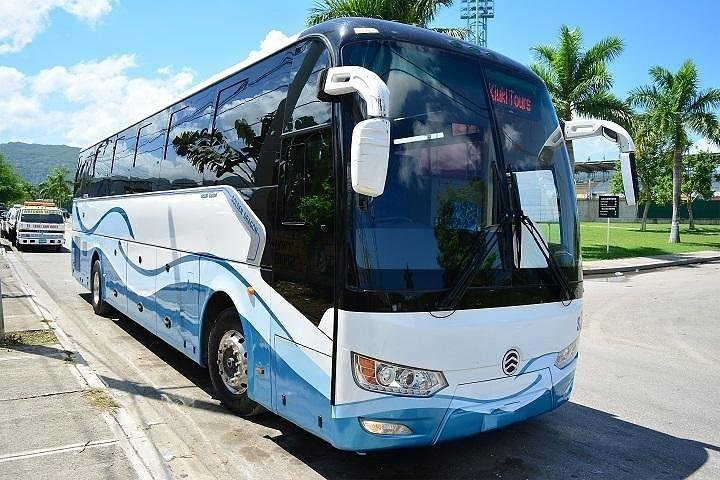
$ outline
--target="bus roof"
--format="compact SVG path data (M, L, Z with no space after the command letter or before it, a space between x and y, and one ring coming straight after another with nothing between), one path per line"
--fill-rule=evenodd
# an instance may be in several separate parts
M286 42L258 58L237 63L186 90L165 106L110 134L104 136L98 141L82 149L82 153L96 146L103 141L122 131L143 121L240 71L273 55L294 43L308 38L319 37L326 39L334 55L345 45L353 42L376 39L388 39L415 43L437 48L443 48L480 56L487 62L499 64L522 75L537 77L528 67L501 54L429 29L385 20L357 17L343 17L318 24L288 38Z

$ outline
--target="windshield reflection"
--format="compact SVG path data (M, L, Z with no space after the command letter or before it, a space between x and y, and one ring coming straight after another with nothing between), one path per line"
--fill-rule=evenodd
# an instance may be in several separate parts
M529 237L514 234L510 225L500 225L510 205L501 199L508 194L506 182L495 174L506 169L513 172L540 171L533 177L520 173L523 189L515 200L537 224L561 266L568 267L568 280L577 279L578 251L573 187L564 147L538 158L547 137L556 129L558 122L546 91L540 83L501 72L486 72L491 96L486 95L480 62L475 58L420 46L393 42L365 42L347 46L343 52L344 64L361 65L374 71L388 84L391 92L391 151L384 195L374 198L353 195L351 243L355 267L349 278L350 283L368 291L441 291L451 289L472 262L480 267L473 270L472 287L523 287L534 284L550 284L555 281L547 272L547 263L532 262L535 244L526 242ZM505 165L496 167L494 125L489 111L492 106L500 135L496 145L504 153ZM364 104L355 96L350 125L364 118ZM526 262L518 255L521 250Z

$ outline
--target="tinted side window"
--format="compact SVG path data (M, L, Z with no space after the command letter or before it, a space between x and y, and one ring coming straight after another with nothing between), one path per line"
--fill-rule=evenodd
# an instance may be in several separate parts
M114 144L114 137L101 142L95 149L95 154L92 171L92 177L87 194L91 197L97 197L109 195L109 180L113 157L112 153Z
M92 172L92 168L96 151L94 147L81 152L78 164L78 170L76 175L75 190L75 197L82 198L84 195L89 193L89 189Z
M279 137L282 125L282 113L288 86L292 59L288 51L278 53L223 82L218 93L218 107L215 119L213 137L216 155L211 162L205 163L205 184L224 184L234 186L249 200L256 192L252 189L277 184L274 172L279 152Z
M292 78L308 79L304 82L294 83L292 89L288 95L288 105L295 105L292 109L286 109L286 118L284 128L285 132L331 123L331 104L320 101L317 97L321 72L330 66L328 52L320 41L310 41L295 47L292 71Z
M134 160L134 164L130 176L134 191L143 192L158 190L158 172L162 161L167 137L168 117L168 111L163 111L140 124L137 140L137 148Z
M130 174L133 164L137 140L137 136L138 130L137 126L133 126L118 134L114 146L114 152L110 183L110 195L118 195L134 193L133 186L130 180Z
M160 166L160 176L158 189L163 190L194 187L202 185L202 173L196 164L203 157L202 149L208 147L205 142L208 138L213 116L215 100L215 89L209 89L198 93L190 98L172 107L170 126L165 157Z

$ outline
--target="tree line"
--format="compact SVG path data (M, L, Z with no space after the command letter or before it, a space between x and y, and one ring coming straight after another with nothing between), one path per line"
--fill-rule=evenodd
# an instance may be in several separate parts
M66 178L68 174L67 168L53 168L44 181L37 186L33 186L19 175L0 153L0 203L8 206L30 200L42 199L54 201L57 206L66 206L72 197L71 183Z
M531 47L536 61L529 67L547 84L559 120L588 117L610 120L623 125L633 136L637 149L637 167L641 186L640 199L645 203L642 230L645 224L649 202L665 203L669 199L673 206L669 243L680 243L679 214L681 203L690 199L712 195L708 182L712 177L716 164L711 164L712 157L705 152L695 156L686 155L694 137L703 137L720 146L720 122L717 111L720 106L720 88L701 88L699 72L692 59L687 59L675 73L661 66L649 68L650 83L632 90L625 100L613 94L613 76L608 64L624 51L624 40L616 36L609 36L586 48L580 28L562 25L555 43ZM313 25L332 18L350 16L378 18L426 27L431 23L440 9L451 5L453 0L318 0L310 12L308 24ZM461 38L468 33L461 30L440 28L436 30ZM572 167L575 161L572 142L566 144ZM688 204L692 217L691 200Z

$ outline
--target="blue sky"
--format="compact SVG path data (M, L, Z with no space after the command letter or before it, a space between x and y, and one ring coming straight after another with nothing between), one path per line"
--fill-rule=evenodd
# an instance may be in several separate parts
M42 143L65 143L81 147L135 119L149 108L170 99L179 92L262 49L272 49L290 35L302 31L311 1L295 0L207 0L202 2L121 0L2 0L0 7L0 112L0 142L15 140ZM675 70L686 58L693 58L700 69L703 86L720 86L720 61L716 46L720 19L720 2L709 0L682 2L639 0L607 0L597 3L566 1L497 0L495 18L489 22L489 47L526 64L532 61L530 46L553 41L562 23L582 27L587 45L607 35L618 35L626 41L626 51L611 65L617 94L623 96L634 87L648 82L647 69L656 63ZM578 158L613 156L614 150L601 142L583 143ZM456 0L454 7L442 10L434 23L439 26L463 26L459 18L460 2Z

